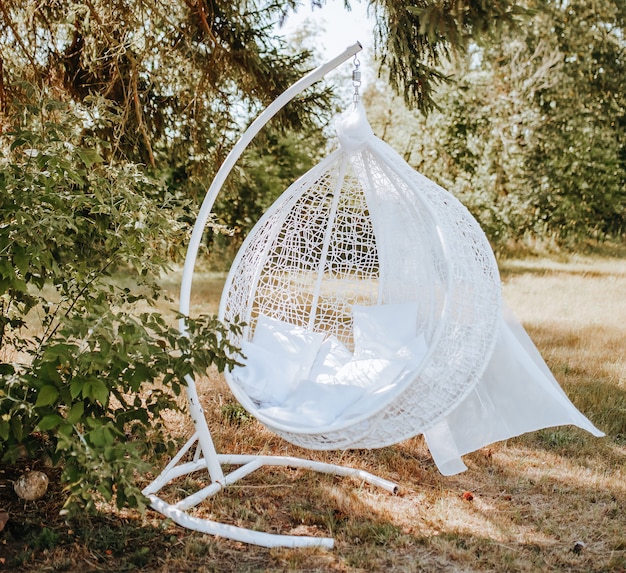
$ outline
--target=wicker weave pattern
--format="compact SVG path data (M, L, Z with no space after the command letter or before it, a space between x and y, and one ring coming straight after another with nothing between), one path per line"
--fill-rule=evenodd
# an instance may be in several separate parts
M490 357L496 338L500 304L500 280L492 251L481 229L462 204L438 185L411 169L391 148L373 136L355 150L335 152L290 187L259 221L242 247L227 279L219 316L227 322L237 317L249 324L243 336L251 340L259 313L316 331L332 333L352 349L352 306L418 302L417 332L424 333L430 351L416 370L404 370L396 381L396 389L370 411L353 418L336 420L331 426L296 431L257 413L255 403L245 395L230 375L226 378L239 401L268 427L294 444L314 449L383 447L427 430L449 413L475 386Z

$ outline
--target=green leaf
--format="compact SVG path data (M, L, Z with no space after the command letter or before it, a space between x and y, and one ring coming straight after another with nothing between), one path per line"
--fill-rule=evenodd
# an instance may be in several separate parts
M79 148L77 151L80 158L87 168L89 168L95 163L102 163L103 159L96 150L92 149L83 148Z
M70 384L70 394L72 399L74 399L80 395L83 390L85 384L83 378L74 377Z
M11 143L10 149L13 150L20 146L30 142L29 140L23 137L16 137L12 144Z
M43 417L37 426L37 430L44 432L55 428L60 425L63 421L63 419L60 415L56 414L52 414Z
M11 432L15 440L21 442L24 436L24 427L22 417L14 415L11 419L10 423L11 425Z
M63 423L58 427L57 432L57 433L62 435L66 437L68 437L72 434L73 430L73 428L72 424L68 423Z
M58 397L59 393L58 389L54 386L50 385L45 385L39 390L37 400L35 404L36 408L50 405L54 403Z
M4 420L0 420L0 440L7 441L9 437L10 430L10 426L8 422Z
M76 424L82 417L84 413L84 403L85 402L81 401L74 404L70 410L67 416L66 420L68 424Z
M13 264L18 268L22 275L26 275L28 273L30 266L30 261L27 250L20 245L14 243L13 250Z
M0 363L0 375L9 375L14 374L15 370L12 364L6 363Z
M130 387L134 392L138 391L140 387L143 382L150 379L150 371L145 364L141 363L136 363L135 368L131 371L130 378Z
M98 400L104 407L108 402L109 394L109 390L103 382L99 380L92 380L84 384L82 393L85 398L89 398L93 400Z
M93 430L87 434L88 439L95 447L102 448L106 446L110 441L109 437L104 427L100 427Z

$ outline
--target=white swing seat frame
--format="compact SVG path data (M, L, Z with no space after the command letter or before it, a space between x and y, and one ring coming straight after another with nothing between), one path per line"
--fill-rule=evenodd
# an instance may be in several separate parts
M398 484L359 469L290 456L282 456L221 454L217 453L197 392L195 381L192 376L185 376L189 409L196 431L158 476L141 492L150 500L150 507L185 528L233 540L265 547L316 547L333 548L334 538L275 534L252 530L194 516L189 511L211 497L262 467L284 467L297 468L345 477L350 477L381 488L395 494L398 490ZM362 50L361 44L357 42L338 56L308 74L292 85L263 111L249 127L231 151L217 173L202 203L190 240L182 275L179 308L180 316L189 316L192 279L197 256L206 224L218 194L236 162L255 136L273 116L298 94ZM175 503L169 503L156 495L172 480L198 472L208 472L209 485ZM178 325L182 336L187 336L186 320L182 317ZM224 474L223 466L237 466L236 470ZM182 461L195 448L192 461Z

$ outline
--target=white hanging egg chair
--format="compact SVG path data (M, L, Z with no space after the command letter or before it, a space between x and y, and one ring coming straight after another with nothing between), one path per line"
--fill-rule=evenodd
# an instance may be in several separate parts
M270 208L247 237L232 266L224 288L219 315L225 321L242 320L248 325L240 339L232 340L246 355L246 366L227 373L227 381L240 403L266 426L290 442L310 449L373 448L389 445L423 432L447 415L474 387L488 362L496 340L500 310L500 284L497 266L485 235L465 207L446 191L408 166L390 147L373 135L361 105L354 106L338 122L340 148L295 182Z
M413 169L386 144L374 136L361 106L356 104L338 121L339 148L289 187L258 222L244 242L227 277L218 314L224 322L245 322L241 336L231 339L245 354L244 364L226 373L227 382L238 401L268 428L292 443L314 450L383 447L423 433L438 468L447 475L464 471L461 456L495 441L551 425L574 424L598 436L603 435L568 400L523 329L502 305L498 267L485 235L468 211L452 195ZM218 454L215 448L192 376L185 377L190 412L196 431L161 473L143 492L153 508L186 528L266 547L333 546L333 539L264 533L217 522L191 514L193 507L263 466L289 466L356 478L395 493L397 484L361 470L289 456ZM221 166L203 202L190 241L182 277L179 312L188 317L195 260L211 210L224 181L245 148L265 124L297 94L361 50L358 43L291 86L254 121ZM207 472L210 484L173 504L157 495L171 481L194 472ZM181 334L187 334L185 318L180 321ZM226 474L224 466L238 466Z

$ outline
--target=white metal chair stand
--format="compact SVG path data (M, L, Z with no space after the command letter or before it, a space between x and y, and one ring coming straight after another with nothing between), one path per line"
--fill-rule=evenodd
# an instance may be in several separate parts
M155 480L143 490L152 508L186 528L230 539L267 547L308 547L317 546L331 548L334 542L332 538L271 534L233 526L194 516L187 511L260 468L266 466L297 468L355 478L382 488L393 493L397 492L398 485L361 470L294 457L255 455L230 455L217 453L198 396L194 379L189 375L186 379L189 410L196 429L195 433ZM191 238L183 271L179 309L182 316L189 316L192 279L198 250L201 243L204 229L216 198L226 178L249 143L267 122L296 95L317 81L361 50L361 45L357 42L331 61L308 74L283 93L253 122L237 144L233 148L218 172L202 204ZM210 484L176 503L169 503L157 496L160 490L173 480L197 472L209 474ZM238 466L237 470L224 474L223 466ZM186 334L185 320L181 319L179 326L182 335ZM192 461L184 461L194 452Z
M374 135L358 97L358 62L355 58L353 107L336 122L339 147L292 184L261 217L242 244L227 277L217 317L225 323L244 322L241 332L228 332L229 342L242 350L244 364L225 372L225 379L238 402L264 426L292 444L315 450L381 448L422 433L438 467L446 476L465 470L461 456L491 443L544 427L573 424L599 436L603 434L571 404L519 323L503 309L497 263L486 236L468 210L446 190L413 169L400 155ZM397 485L363 471L295 457L217 454L192 377L186 377L189 410L197 431L156 480L143 490L153 508L186 528L263 546L333 546L333 539L269 534L198 518L189 512L200 503L262 467L292 467L355 478L395 493ZM255 120L229 154L208 191L194 227L183 272L179 309L182 317L189 316L192 276L203 232L219 190L243 150L271 117L298 93L362 49L358 43L291 86ZM158 494L172 480L197 472L208 479L206 487L171 504ZM184 318L179 327L183 336L187 332ZM238 468L225 474L225 466Z

